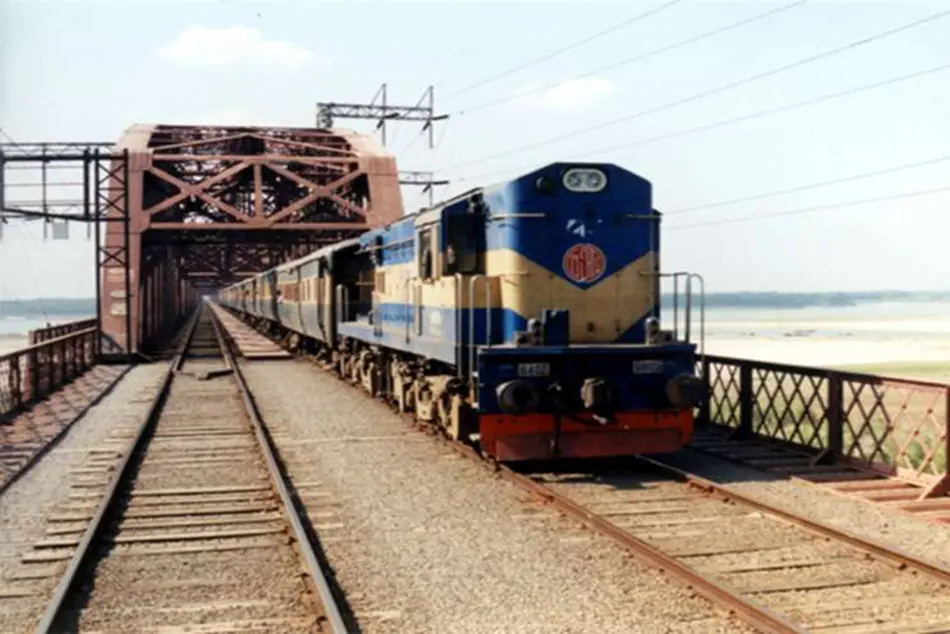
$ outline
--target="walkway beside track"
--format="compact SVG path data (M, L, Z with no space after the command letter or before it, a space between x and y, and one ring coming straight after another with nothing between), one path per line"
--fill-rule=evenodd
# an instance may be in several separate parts
M211 309L228 332L235 346L243 358L250 360L281 359L293 358L291 354L272 341L268 339L246 324L239 320L226 310L212 302L208 302Z
M0 425L0 494L37 461L41 459L74 424L92 407L107 395L128 370L128 366L100 365L94 367L69 384L24 411L12 416L11 420Z
M151 398L148 412L130 428L127 424L105 445L92 448L70 484L69 499L48 516L36 519L46 523L46 536L19 550L20 569L8 578L18 584L0 598L21 599L20 608L5 619L18 632L36 622L42 602L47 601L37 631L146 631L158 626L221 631L347 632L280 472L266 433L234 358L210 310L201 307L192 321L186 338Z

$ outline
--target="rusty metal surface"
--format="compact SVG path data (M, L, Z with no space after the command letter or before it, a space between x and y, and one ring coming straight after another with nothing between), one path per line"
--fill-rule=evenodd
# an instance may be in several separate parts
M723 500L730 501L755 510L764 512L772 516L805 529L812 533L821 537L845 543L874 557L889 562L899 569L908 569L931 577L950 588L950 570L938 565L913 556L896 548L857 535L840 527L835 527L783 509L775 505L732 490L725 486L685 471L656 459L641 457L640 460L672 478L682 481L699 490Z
M130 158L127 152L111 153L110 144L98 143L51 144L47 143L16 143L0 145L0 193L8 218L41 219L45 239L50 227L54 240L68 238L71 227L85 225L86 238L94 243L93 256L97 294L96 325L101 323L100 314L102 281L101 273L108 273L114 286L108 302L110 314L125 321L127 327L123 331L131 331L129 300L134 285L129 245L131 241L126 204L128 197L128 163ZM97 356L102 348L109 355L126 356L130 342L125 338L107 337L96 341ZM103 232L115 237L109 244L102 243Z
M672 467L658 460L644 459L635 461L563 466L552 472L517 474L514 480L564 512L625 544L636 554L645 553L644 560L667 570L668 562L657 559L655 551L674 561L682 570L675 573L691 585L708 582L735 596L721 596L718 602L728 608L732 600L741 618L758 619L747 604L766 607L779 620L773 624L749 621L770 631L942 631L950 617L950 570L848 532L787 511ZM501 475L512 480L504 467Z
M651 460L641 461L665 472L666 485L676 490L659 495L645 487L628 486L597 473L568 473L568 486L601 488L607 504L626 506L607 513L597 512L587 503L552 490L550 486L495 463L489 463L501 475L593 529L623 545L643 561L673 575L705 597L767 632L801 632L807 622L821 629L846 628L855 623L886 631L884 624L910 619L920 631L939 631L945 625L949 571L889 547L722 488L710 482ZM768 425L754 431L752 414L763 407L762 399L749 381L742 389L741 419L745 433L768 431ZM760 373L819 372L811 369L764 363ZM462 444L442 438L449 446L469 458L487 463L477 452ZM764 410L782 412L784 402L771 387ZM802 434L801 415L786 427L780 414L778 429L790 435ZM612 518L636 522L639 515L650 519L637 530ZM846 380L888 382L877 377L848 374ZM406 414L407 423L416 429L432 430ZM754 362L727 360L747 367L742 374L751 375ZM737 560L727 564L704 561L723 556ZM723 578L745 582L738 590ZM843 406L838 420L841 430L846 418ZM799 399L803 379L794 380ZM827 601L830 588L838 595L835 601ZM822 579L810 579L813 571L822 571ZM783 552L804 547L806 554ZM881 617L878 608L883 602L887 617ZM908 613L922 605L920 616ZM824 454L811 450L813 460ZM670 549L670 539L682 548ZM780 608L764 607L775 602ZM646 491L644 500L635 498ZM624 499L612 501L614 494Z
M23 409L53 393L78 377L91 368L95 361L96 342L98 330L92 327L34 344L18 350L0 354L0 427L9 422L11 417Z
M0 425L0 493L4 490L42 456L92 406L104 397L129 369L123 366L97 366L82 375L73 382L26 410L13 417L8 424Z
M39 632L93 629L135 631L154 626L157 612L162 626L184 628L264 628L270 631L347 631L279 468L267 435L231 353L209 310L198 309L144 420L118 450L112 448L88 470L96 475L83 489L84 499L98 504L78 514L88 525L34 545L38 552L30 560L39 562L50 549L66 549L69 563L37 628ZM135 584L144 570L160 579L179 579L194 586L193 593L158 593ZM318 606L308 599L310 591L299 573L301 556L322 600ZM228 583L209 585L203 581L209 576ZM251 605L267 593L266 607ZM287 523L296 539L287 539ZM138 610L145 603L156 612Z
M111 295L126 288L119 263L103 263L102 324L107 337L123 342L129 323L136 330L131 334L132 350L143 350L143 342L158 341L174 316L188 314L197 301L195 290L234 280L373 227L385 224L403 215L395 159L369 137L345 130L327 129L156 125L137 125L128 129L116 148L129 154L128 169L118 180L126 179L130 194L113 215L129 215L130 235L126 237L119 223L108 224L106 247L126 245L134 279L143 281L131 287L130 316L124 315Z
M97 323L95 318L91 318L53 325L29 331L28 338L29 344L33 345L61 337L84 330L97 327Z
M950 524L950 497L933 495L927 498L928 490L921 485L844 463L826 464L821 463L822 456L809 449L765 438L737 438L731 428L717 425L702 425L697 427L690 448L745 466L755 468L772 476L798 481L832 493L873 504L929 522Z
M698 418L727 430L735 440L768 439L799 455L775 455L747 453L746 458L763 460L762 464L819 483L894 478L918 490L918 500L945 495L950 487L947 462L950 455L950 385L806 367L711 356L706 358L704 372L710 386L710 400ZM717 443L707 443L706 448L713 449ZM769 464L769 457L782 461Z
M560 511L604 535L632 553L644 563L664 571L691 588L705 598L735 614L744 621L767 632L787 634L799 634L806 631L758 602L721 583L694 570L687 565L613 523L605 517L538 482L506 467L498 467L501 477L552 504ZM464 447L463 453L474 459L482 458ZM450 443L454 446L463 447L455 443Z

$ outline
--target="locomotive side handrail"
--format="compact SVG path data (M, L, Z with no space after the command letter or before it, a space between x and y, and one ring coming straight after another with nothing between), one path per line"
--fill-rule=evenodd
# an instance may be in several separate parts
M691 342L692 330L693 290L693 283L694 279L699 285L700 336L699 345L700 358L704 357L705 351L705 285L704 278L699 274L686 271L677 271L672 273L644 272L640 273L641 277L673 278L673 339L679 342L679 277L686 278L685 287L684 333L683 341Z
M691 302L692 288L691 284L693 279L697 279L700 289L700 343L699 347L700 357L700 367L703 368L701 377L705 378L705 371L706 365L703 361L705 357L705 286L704 279L700 274L694 273L690 273L687 278L687 299Z
M469 285L469 303L470 327L469 356L470 360L469 371L470 375L474 376L476 372L475 360L478 347L475 342L475 315L476 307L475 296L478 280L484 281L485 285L486 313L486 336L485 345L490 347L492 338L491 309L492 299L490 281L488 277L482 274L475 274L470 278Z

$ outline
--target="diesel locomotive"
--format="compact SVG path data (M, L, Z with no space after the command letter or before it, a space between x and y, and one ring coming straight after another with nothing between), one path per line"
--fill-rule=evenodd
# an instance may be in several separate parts
M686 294L685 334L660 328L660 214L652 206L652 183L614 164L555 163L506 182L472 190L357 237L326 247L220 290L218 303L282 333L292 348L307 347L340 375L423 421L441 426L452 438L473 443L498 461L647 454L676 450L691 438L695 408L706 398L706 384L696 373L697 345L690 341L691 289ZM687 288L698 276L676 273L686 276Z

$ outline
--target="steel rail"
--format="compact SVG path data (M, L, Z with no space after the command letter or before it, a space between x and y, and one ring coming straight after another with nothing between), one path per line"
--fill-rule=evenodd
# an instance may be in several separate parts
M503 478L544 501L553 504L557 510L577 520L609 538L630 552L643 563L666 572L704 597L745 622L764 631L785 634L800 634L808 631L724 584L714 581L599 515L567 497L532 479L486 457L471 447L442 435L435 435L457 453L490 467ZM638 456L638 460L693 487L776 517L825 538L841 542L903 569L909 568L928 575L943 583L950 583L950 570L917 558L902 551L856 535L848 531L806 518L767 503L730 490L723 486L654 459ZM422 429L411 414L405 413L400 416L416 429Z
M140 452L148 433L157 422L169 392L175 373L181 368L184 358L196 330L200 314L200 309L192 318L188 328L187 334L169 366L159 390L153 400L145 417L111 477L98 506L77 547L36 629L37 634L45 634L57 631L53 629L61 615L67 599L76 583L79 572L88 562L94 551L92 546L98 542L106 526L104 519L113 505L121 483L127 479L133 462L132 458Z
M635 537L609 521L567 498L515 471L486 457L471 447L442 435L434 435L457 453L493 469L503 478L545 501L553 504L562 512L608 537L630 552L643 563L668 573L714 604L763 631L776 634L807 634L807 630L795 625L769 609L744 597L740 593L710 579L645 542ZM420 426L411 413L403 413L398 415L414 428L421 430L432 429L426 426Z
M228 338L222 333L223 327L214 311L208 306L215 335L219 343L227 368L232 371L237 386L247 415L253 427L264 457L272 484L277 491L282 502L284 514L291 527L301 555L305 561L309 575L320 596L326 616L334 633L345 634L347 630L341 611L301 520L295 504L277 462L277 449L265 426L255 401L244 376L235 358L233 349Z
M674 558L565 496L555 492L548 487L497 463L493 463L501 477L541 499L554 505L560 512L579 521L607 537L633 554L637 559L646 564L669 574L703 597L745 622L765 632L780 634L804 634L809 631L794 624L768 608L744 596L740 592L706 577L701 573ZM464 455L483 462L485 458L469 447L447 439L448 444Z
M842 542L900 568L908 568L930 576L945 584L950 584L950 570L933 563L923 560L901 550L857 535L842 528L835 527L794 513L772 504L729 489L724 486L655 459L641 456L637 459L662 472L694 487L719 497L776 517L820 536Z

